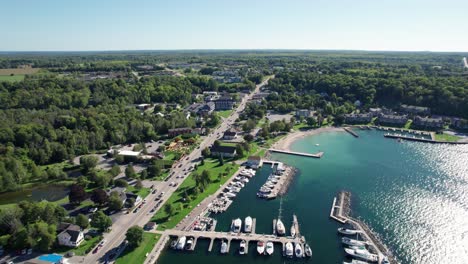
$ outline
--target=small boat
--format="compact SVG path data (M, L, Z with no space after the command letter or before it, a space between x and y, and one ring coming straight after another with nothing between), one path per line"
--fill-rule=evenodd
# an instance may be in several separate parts
M187 237L183 236L178 240L176 247L177 250L183 250L186 242L186 238Z
M316 145L315 143L315 146L319 146L318 142Z
M311 257L312 255L312 251L309 245L307 244L305 244L305 246L304 250L305 254L307 257Z
M185 248L185 250L190 250L192 249L193 241L194 241L193 238L189 238L186 243Z
M232 232L237 233L239 233L241 230L242 222L240 218L238 218L234 220L232 224Z
M241 181L245 183L248 183L249 181L249 179L245 177L241 180Z
M291 227L290 232L292 237L295 237L296 235L296 229L294 225L294 222L293 225Z
M266 243L266 250L265 250L268 255L272 255L274 251L274 246L273 242L270 241Z
M355 235L359 233L360 233L360 231L351 229L342 228L338 228L338 232L345 235Z
M244 240L243 239L240 243L239 254L243 255L246 254L246 241Z
M262 241L258 241L257 244L257 251L259 255L263 255L265 251L265 243Z
M231 192L227 192L226 194L225 192L225 196L229 198L233 198L236 197L236 194Z
M249 233L252 231L252 218L249 216L245 218L244 232Z
M171 243L170 247L173 249L176 249L177 244L177 240L173 240Z
M342 239L342 243L350 246L366 246L368 243L365 241L355 240L347 237L343 237Z
M285 235L285 227L282 221L280 220L282 219L278 219L276 225L276 230L278 235L281 235L279 236Z
M293 251L293 246L291 242L287 242L286 245L285 253L287 257L293 257L294 252Z
M363 260L373 262L377 262L378 260L378 256L374 254L371 254L369 251L360 249L356 249L344 248L345 252L349 255Z
M295 246L295 253L296 257L300 258L301 257L303 256L303 252L302 247L300 243L296 243Z
M368 262L357 260L353 259L355 260L353 260L350 262L343 262L343 264L368 264Z
M226 241L224 240L223 239L221 246L221 248L220 253L222 254L226 254L227 252L227 247L228 245Z

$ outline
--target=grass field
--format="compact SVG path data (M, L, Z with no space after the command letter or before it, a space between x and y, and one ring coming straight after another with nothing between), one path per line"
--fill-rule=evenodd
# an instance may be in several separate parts
M101 241L103 237L100 235L96 236L91 238L91 239L83 241L78 248L74 248L74 249L67 247L61 247L53 250L57 253L65 254L67 252L73 252L76 254L74 255L82 256L86 255L88 253Z
M139 264L144 263L147 253L151 252L154 246L160 238L160 235L146 232L143 235L143 240L141 244L137 248L133 249L127 249L117 258L115 263L120 264L128 264L126 263Z
M234 110L226 110L224 111L219 111L217 112L219 116L224 117L222 118L227 118L232 112Z
M209 170L211 182L206 188L203 193L198 194L196 198L189 201L184 202L183 199L184 194L196 186L193 177L193 173L189 175L168 200L165 204L171 204L174 209L174 213L169 217L163 209L158 211L151 220L158 223L158 230L164 230L169 228L173 228L195 207L204 199L217 191L219 187L223 184L236 172L240 165L229 163L227 160L221 167L217 159L206 159L204 165L198 167L196 172L201 174L203 170ZM228 173L228 176L222 176L220 180L218 174Z
M24 80L25 75L12 75L14 76L6 75L0 75L0 83L1 81L16 82Z
M454 135L446 134L435 134L435 139L439 141L454 142L458 141L461 138L459 137Z

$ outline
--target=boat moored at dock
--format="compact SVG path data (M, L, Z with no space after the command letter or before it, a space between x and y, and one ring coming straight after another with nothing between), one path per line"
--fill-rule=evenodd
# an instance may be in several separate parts
M278 218L277 222L276 223L276 231L279 236L281 236L285 235L285 227L282 221Z
M265 251L265 243L262 241L258 241L257 244L257 251L259 255L263 255Z
M221 252L221 254L225 254L228 253L227 249L228 245L226 241L224 240L223 239L221 246L220 254Z
M246 250L246 241L244 240L243 239L240 243L239 254L243 255L247 253Z
M237 233L239 233L241 230L242 222L240 218L235 219L232 223L232 229L231 227L232 232Z
M309 245L307 244L305 244L304 251L306 257L312 257L312 251Z
M292 242L287 242L285 248L285 255L290 258L293 257L294 253L293 246Z
M346 248L344 249L347 254L353 257L357 258L370 262L377 262L378 260L378 256L369 252L369 251L362 249L354 249Z
M338 232L344 235L355 235L359 233L361 232L358 230L350 229L342 228L338 228Z
M366 246L368 243L365 241L355 240L347 237L343 237L342 239L342 243L350 246Z
M296 243L295 246L295 253L296 257L300 258L303 257L303 252L302 247L300 243Z
M270 241L266 243L266 250L265 250L267 255L272 255L274 251L274 246L273 242Z
M248 215L245 219L244 230L244 232L249 233L253 232L252 231L252 218L249 216Z
M179 250L183 250L186 242L186 236L181 236L183 237L180 237L176 245L176 249Z

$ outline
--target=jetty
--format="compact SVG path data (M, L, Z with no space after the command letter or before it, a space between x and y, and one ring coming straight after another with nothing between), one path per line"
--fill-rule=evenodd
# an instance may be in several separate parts
M403 140L414 141L430 143L443 144L468 144L468 142L455 142L443 141L439 141L431 139L420 138L415 136L411 137L412 136L408 136L397 134L392 134L388 133L383 135L385 136L383 137L390 138L399 139Z
M350 128L348 127L343 127L344 130L350 134L357 138L360 136Z
M335 196L333 202L332 207L330 213L330 218L331 218L343 224L344 224L348 221L349 205L350 197L350 193L348 192L343 191L339 193L338 198L338 200Z
M267 151L278 153L294 155L308 157L316 158L320 158L323 156L324 152L319 152L314 154L301 152L297 152L285 150L274 149L270 149Z

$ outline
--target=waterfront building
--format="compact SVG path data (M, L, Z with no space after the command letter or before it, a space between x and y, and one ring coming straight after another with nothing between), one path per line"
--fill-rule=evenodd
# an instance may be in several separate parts
M365 113L367 114L346 114L345 117L345 123L351 124L354 123L368 123L372 121L372 117L374 117L369 113Z
M406 124L408 120L408 117L405 115L393 115L381 114L378 119L378 121L380 124L389 125L393 125L402 126Z
M236 156L237 152L236 151L236 147L232 146L223 146L219 145L221 146L212 146L211 149L211 155L215 157L227 157L231 158Z
M438 129L443 128L445 124L442 118L426 118L418 116L416 116L413 122L414 125L418 127L425 128Z
M411 105L407 105L403 104L400 108L401 112L408 114L415 115L429 115L430 113L430 108L426 107L416 106Z
M298 117L302 117L307 118L311 116L312 116L312 111L308 109L298 109L300 110L296 110L295 116Z

